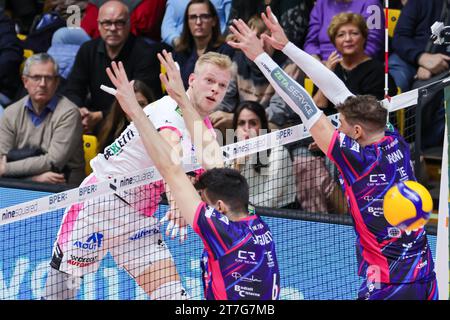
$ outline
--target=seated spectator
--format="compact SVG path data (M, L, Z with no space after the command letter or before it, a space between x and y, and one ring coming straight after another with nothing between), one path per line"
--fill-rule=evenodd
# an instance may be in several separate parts
M124 113L117 100L115 100L112 105L111 110L108 114L106 118L102 123L101 127L99 131L98 144L98 148L97 152L101 152L115 140L125 129L129 125L130 121L129 117ZM134 90L138 103L143 107L147 106L147 105L155 100L151 91L143 82L139 80L134 80Z
M230 13L227 24L227 31L224 33L228 36L232 36L228 32L228 28L232 23L233 19L242 19L247 23L252 16L259 15L265 11L266 6L270 5L273 13L276 15L289 40L298 46L303 47L308 28L309 18L310 13L313 6L313 0L291 1L293 0L233 0L231 4Z
M340 13L333 17L328 28L328 34L331 42L336 48L328 58L325 64L332 71L340 78L353 94L360 95L371 94L381 101L384 97L385 78L384 69L384 64L377 60L372 58L366 54L364 50L368 40L368 28L364 19L361 15L353 13ZM330 113L336 113L335 109L329 106L329 102L320 89L314 97L314 101L318 107L323 108L330 107L326 110ZM393 78L389 76L389 96L395 95L397 91Z
M366 21L373 13L375 20L375 27L370 29L367 36L367 44L365 50L366 54L373 58L379 58L381 61L384 42L384 18L383 11L381 7L380 0L317 0L311 12L310 17L308 33L305 41L304 50L318 59L325 62L335 49L327 33L328 26L335 15L342 12L349 12L361 14ZM371 6L379 7L377 11L372 11Z
M422 86L448 76L450 61L450 49L448 45L435 45L431 39L431 25L436 21L441 21L446 25L450 25L450 8L447 0L428 1L424 0L408 0L402 10L394 33L393 44L393 51L389 58L389 72L403 92ZM436 93L429 93L422 101L423 110L422 115L422 149L441 146L443 142L445 122L445 112L443 100L443 90Z
M242 52L236 51L232 61L237 65L237 73L231 81L226 94L223 100L215 112L210 115L210 118L214 127L223 131L225 129L231 129L233 114L238 105L243 101L256 101L266 108L266 112L269 116L269 128L281 127L299 120L298 116L295 115L279 96L275 94L275 91L263 74L253 61L249 60ZM297 80L301 75L300 71L281 51L275 51L271 46L264 43L263 46L265 51L292 77ZM268 32L267 28L262 20L259 16L253 16L248 23L249 27L257 33L258 37L263 33Z
M36 15L40 14L42 8L39 0L4 0L4 8L17 26L17 32L23 34L28 34L29 31L34 21Z
M450 55L446 46L432 45L429 40L431 35L431 25L437 21L446 22L441 20L443 5L445 0L428 1L424 0L412 0L407 2L402 11L397 23L394 34L392 52L389 58L389 71L397 84L403 92L410 90L413 82L416 78L420 80L426 80L449 69Z
M188 87L188 79L191 73L193 73L195 64L199 56L207 52L212 51L227 55L233 58L234 50L229 45L225 43L220 31L219 19L216 11L210 0L191 0L185 10L183 30L179 41L175 47L174 58L180 66L180 70L183 82L186 88Z
M167 0L166 10L164 16L161 28L161 36L164 43L174 48L180 39L183 29L185 18L185 12L190 0ZM232 0L210 0L215 7L220 24L219 28L222 34L225 32L230 10Z
M0 170L0 176L15 178L23 178L38 182L57 184L79 184L84 178L84 161L81 119L78 108L66 97L55 94L58 83L58 67L53 58L46 53L40 53L32 56L25 61L22 79L28 94L22 99L8 107L0 121Z
M250 201L252 205L274 208L295 207L295 185L294 176L292 170L292 162L288 150L283 146L279 146L272 149L251 155L245 159L237 159L234 164L235 169L239 170L246 179L249 185ZM239 105L234 114L233 119L233 128L238 139L240 141L255 137L269 132L268 123L264 107L258 103L253 101L244 101Z
M166 0L123 0L122 2L127 6L130 13L130 31L133 35L143 37L151 40L150 42L161 42L161 25L165 10ZM81 26L87 33L90 37L94 39L99 37L101 33L98 24L99 8L108 1L104 0L90 0L87 6L85 14L81 22Z
M49 54L54 58L59 67L61 77L58 92L63 92L68 78L74 64L76 55L81 45L85 42L90 40L90 38L82 28L72 28L64 27L57 30L52 37L52 43L47 52Z
M10 18L5 13L1 8L0 11L0 106L5 107L10 104L15 97L20 86L20 70L19 72L20 65L23 59L23 50L20 41L16 35L14 24Z
M80 48L76 56L74 65L68 79L65 94L70 99L80 108L84 133L97 135L101 120L105 118L114 100L113 96L101 90L100 85L112 86L110 80L105 71L112 61L122 61L129 77L143 81L152 91L156 99L162 96L161 84L159 78L160 64L155 54L160 50L157 45L150 45L140 38L130 34L130 25L128 7L119 1L109 1L100 7L98 20L101 37L85 42Z

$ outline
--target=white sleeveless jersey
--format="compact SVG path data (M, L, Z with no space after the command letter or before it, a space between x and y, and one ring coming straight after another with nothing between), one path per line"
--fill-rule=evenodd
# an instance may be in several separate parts
M115 141L95 157L91 160L90 164L96 177L102 179L106 179L114 176L128 174L152 166L153 162L148 155L137 130L133 122L127 127ZM181 110L170 96L166 96L142 109L158 131L167 128L174 131L180 136L184 158L188 155L194 152L193 146L182 116ZM209 119L205 119L208 126Z

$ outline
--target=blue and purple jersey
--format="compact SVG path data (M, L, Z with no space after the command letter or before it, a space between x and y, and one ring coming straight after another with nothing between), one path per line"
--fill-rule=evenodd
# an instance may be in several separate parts
M358 274L376 282L396 284L413 282L427 277L433 272L434 264L424 228L408 232L402 231L387 222L383 214L383 198L387 191L399 181L416 180L414 175L410 157L409 146L396 131L387 131L382 139L375 143L361 147L356 141L336 130L328 151L328 156L338 167L340 174L340 181L344 189L354 223L357 239Z
M201 238L205 247L202 257L201 264L203 275L203 283L205 298L209 300L239 300L243 299L260 300L274 300L279 298L280 278L273 237L268 227L259 216L252 214L239 221L232 221L215 209L202 202L198 207L194 221L193 229Z

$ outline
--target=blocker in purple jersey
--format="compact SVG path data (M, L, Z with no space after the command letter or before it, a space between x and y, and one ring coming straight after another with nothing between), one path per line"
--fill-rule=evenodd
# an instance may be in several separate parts
M198 207L194 221L193 229L201 238L205 246L201 263L202 267L205 298L209 300L275 300L279 298L280 278L274 243L271 231L261 218L255 214L251 214L247 217L238 221L230 221L225 215L203 202Z
M402 230L389 224L383 214L383 197L392 186L401 181L415 180L410 157L409 146L397 132L388 130L381 140L363 147L344 133L336 131L330 144L328 155L338 167L341 175L341 181L347 198L357 234L358 274L367 278L369 282L392 284L399 284L410 283L428 278L433 274L434 265L425 230L421 228L409 231Z

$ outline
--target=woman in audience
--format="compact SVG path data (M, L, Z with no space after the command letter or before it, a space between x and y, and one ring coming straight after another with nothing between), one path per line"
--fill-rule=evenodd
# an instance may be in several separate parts
M367 37L368 41L365 50L366 54L374 58L382 59L382 51L384 43L384 15L380 0L317 0L310 14L309 26L304 48L306 52L325 62L335 49L327 34L327 30L333 17L337 14L344 12L349 12L361 14L371 27Z
M237 159L234 163L234 167L246 178L249 185L250 197L251 205L276 208L288 207L295 208L295 185L294 176L292 170L292 162L288 150L283 146L279 146L268 150L251 155L243 159ZM258 103L253 101L244 101L239 105L234 114L233 121L233 127L238 141L249 139L269 132L267 116L264 107Z
M337 75L345 84L353 94L360 95L369 94L374 96L381 101L384 97L385 77L383 63L371 57L364 51L368 42L368 37L369 31L363 16L353 13L341 13L333 17L328 28L328 35L331 42L336 48L328 58L325 65ZM318 107L325 108L330 107L329 102L320 90L314 95L314 100ZM397 90L393 79L389 74L389 95L392 96L396 94ZM331 113L336 113L335 108L326 110Z
M172 47L174 47L179 40L183 27L185 10L190 1L191 0L167 0L164 16L161 27L161 34L162 42ZM217 12L219 19L221 32L225 34L227 23L229 19L231 4L236 0L211 0L211 2L214 6Z
M206 52L213 51L227 55L232 58L234 54L234 50L229 45L225 43L220 30L220 22L215 8L210 0L191 0L185 10L183 30L180 38L175 47L174 58L179 64L183 81L186 88L188 87L188 80L189 76L194 70L195 63L200 56Z
M98 148L97 152L101 152L115 140L125 128L129 125L130 121L127 115L124 113L117 100L115 100L112 105L111 110L105 119L99 132L98 143ZM145 83L139 80L134 80L134 89L138 102L143 108L155 100L152 92Z

